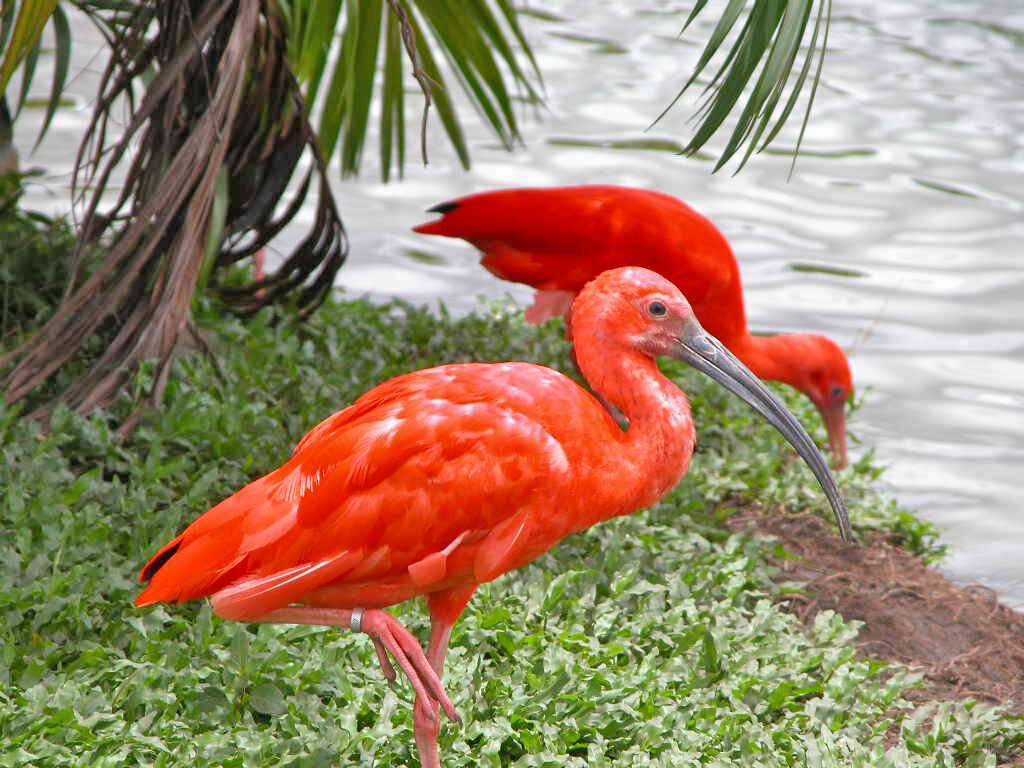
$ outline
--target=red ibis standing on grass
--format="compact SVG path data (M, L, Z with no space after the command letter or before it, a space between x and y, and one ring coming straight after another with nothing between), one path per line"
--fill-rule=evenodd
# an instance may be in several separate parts
M701 328L678 288L642 267L606 271L588 285L575 301L573 323L578 365L595 390L630 419L624 432L594 395L557 371L525 362L447 365L413 372L382 383L308 432L282 467L253 482L201 516L146 563L139 577L150 584L136 599L136 605L211 597L214 613L231 620L331 625L370 634L384 673L394 679L393 656L415 689L414 731L423 768L438 767L439 706L453 720L458 716L440 681L451 629L477 586L533 560L573 532L650 505L670 491L686 472L696 439L687 396L660 373L653 358L663 354L687 361L747 401L785 436L812 468L830 500L844 537L852 537L846 510L824 459L790 412L737 360ZM433 627L426 654L413 636L384 608L420 595L425 596Z
M629 265L647 267L672 281L686 296L700 323L761 379L784 382L807 395L818 408L826 426L836 467L847 466L845 406L853 388L849 364L841 348L824 336L807 334L751 335L747 328L738 264L726 239L712 222L676 198L654 191L615 186L581 186L573 187L507 189L475 194L430 208L443 218L413 228L417 232L465 239L483 252L482 265L500 278L536 287L536 302L526 313L527 321L539 323L563 313L568 321L571 301L587 282L604 270Z

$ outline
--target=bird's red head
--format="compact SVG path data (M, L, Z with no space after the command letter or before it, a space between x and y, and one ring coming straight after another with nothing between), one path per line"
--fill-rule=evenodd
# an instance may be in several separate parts
M614 345L636 349L652 357L675 354L678 344L678 339L687 324L695 321L693 310L679 289L669 281L653 271L639 267L625 267L606 271L588 283L573 305L573 326L594 328L604 348Z
M774 343L776 360L779 367L778 373L770 378L785 382L807 395L819 410L827 430L835 467L840 468L847 466L847 442L845 420L845 407L852 393L852 376L847 356L837 344L824 336L808 334L786 334L768 338Z

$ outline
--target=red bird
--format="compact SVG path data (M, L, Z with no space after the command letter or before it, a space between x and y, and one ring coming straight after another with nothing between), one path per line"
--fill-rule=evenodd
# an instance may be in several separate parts
M561 373L525 362L447 365L413 372L382 383L308 432L285 464L215 506L159 551L141 571L140 580L151 582L134 603L175 602L210 596L214 612L229 620L330 625L370 634L385 674L393 680L390 652L415 688L414 730L423 768L438 768L439 704L453 720L457 713L439 681L453 624L478 585L530 562L571 533L649 505L668 493L686 472L696 438L686 395L660 373L653 357L666 354L689 362L745 399L781 431L809 463L825 489L845 537L852 536L846 511L828 467L809 437L782 404L698 324L678 288L642 267L610 270L590 283L576 300L573 318L578 365L596 391L630 418L625 432L593 395ZM433 627L426 655L412 635L384 607L425 595Z
M536 287L536 302L526 313L527 320L539 324L556 315L568 313L573 296L600 272L620 266L643 266L661 274L682 290L702 325L762 379L783 382L806 394L818 408L826 426L836 467L847 466L845 406L853 388L848 360L839 346L824 336L807 334L753 335L747 329L739 268L727 240L712 222L679 200L660 192L615 186L580 186L570 187L509 189L475 194L428 209L444 217L413 228L417 232L465 239L484 253L480 263L499 278Z

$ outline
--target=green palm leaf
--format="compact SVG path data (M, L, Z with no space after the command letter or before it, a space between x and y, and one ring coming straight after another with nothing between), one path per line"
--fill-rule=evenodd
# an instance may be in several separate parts
M745 147L737 169L741 168L755 151L761 151L774 140L792 112L812 70L811 88L794 155L794 161L803 137L821 73L831 12L831 0L754 0L751 6L747 0L729 0L706 45L693 72L673 101L655 121L661 120L700 76L723 47L742 17L746 16L720 66L704 89L704 100L697 113L700 123L683 151L694 155L717 133L745 95L746 101L713 170L718 170ZM799 73L789 86L789 94L780 112L776 115L802 47L813 14L815 19ZM698 0L684 24L684 32L705 8L708 0Z
M406 95L404 57L412 58L412 72L426 95L425 109L433 106L454 150L466 168L470 161L462 127L453 104L450 84L452 73L479 114L506 147L511 147L520 135L511 92L516 90L533 100L539 99L534 83L541 80L535 60L508 0L348 0L291 0L284 13L289 22L289 57L299 78L305 84L307 104L320 109L319 136L326 156L339 146L342 174L358 173L374 100L374 87L378 85L381 174L386 180L395 168L400 171L405 157L404 103ZM326 70L330 69L327 88L322 89ZM442 57L449 64L446 71L438 64Z
M57 46L55 69L47 111L37 142L45 135L58 105L66 78L70 59L70 31L65 14L57 6L57 0L27 0L16 7L14 0L4 0L0 14L0 49L4 50L0 64L0 96L4 93L14 73L20 68L22 72L20 93L15 114L21 111L31 87L40 50L43 30L52 18Z
M42 36L47 25L52 27L54 46L54 66L44 118L36 142L37 146L44 138L61 103L71 61L73 34L64 6L56 0L25 0L19 5L13 0L3 0L0 16L0 94L4 93L16 71L21 70L20 92L15 110L16 116L25 104L35 77L36 64L42 48ZM112 12L111 20L116 21L116 12L130 6L127 0L77 0L72 3L91 17L93 21L102 24L108 21L98 16L101 11Z
M34 53L37 55L40 37L56 6L57 0L27 0L16 7L14 0L3 0L0 16L2 20L2 29L0 37L5 49L3 58L0 62L0 93L4 92L10 79L19 66Z

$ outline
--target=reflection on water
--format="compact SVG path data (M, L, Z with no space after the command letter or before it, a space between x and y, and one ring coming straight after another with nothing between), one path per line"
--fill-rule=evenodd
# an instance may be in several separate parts
M417 236L408 229L430 217L423 209L462 194L505 186L615 183L658 189L679 196L713 219L729 237L744 269L749 319L754 330L823 332L851 350L856 383L871 392L852 424L855 451L871 446L890 469L884 477L901 500L940 525L953 547L946 569L961 582L982 582L1002 591L1010 603L1024 606L1024 516L1020 515L1024 445L1024 238L1024 6L1017 0L866 0L834 19L824 81L794 174L787 184L797 126L791 126L772 149L755 157L739 175L709 175L712 157L678 158L690 101L645 134L649 123L673 97L700 50L691 37L675 39L685 9L673 2L602 3L548 0L544 11L523 18L545 76L548 100L542 123L526 122L524 149L507 156L476 123L470 127L476 165L462 174L434 125L428 168L412 164L401 183L382 186L369 166L361 180L334 185L354 246L340 281L352 294L395 295L423 303L441 298L455 312L472 309L478 294L509 294L526 305L530 290L498 281L479 267L474 250L461 242ZM28 204L66 210L66 185L73 157L69 150L89 115L85 107L60 110L47 143L26 162L47 167L47 182L29 189ZM35 112L18 125L23 158L32 147ZM92 100L96 77L87 71L74 83L75 96Z

